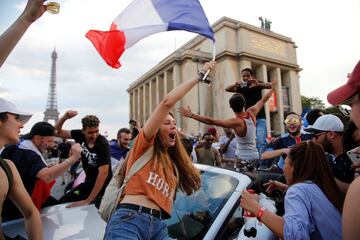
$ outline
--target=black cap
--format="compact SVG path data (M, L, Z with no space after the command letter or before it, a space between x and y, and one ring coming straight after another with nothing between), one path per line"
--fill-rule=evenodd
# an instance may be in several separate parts
M30 139L36 135L43 136L55 136L55 127L50 124L46 122L38 122L32 127L30 133L27 134L22 138L26 139Z

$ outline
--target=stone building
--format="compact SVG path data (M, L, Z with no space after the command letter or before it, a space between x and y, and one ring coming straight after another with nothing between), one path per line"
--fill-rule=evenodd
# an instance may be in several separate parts
M256 74L256 79L267 82L276 77L278 83L274 100L276 104L270 108L268 103L266 107L267 131L276 134L284 133L284 113L291 111L301 113L301 102L298 73L301 69L297 63L296 51L297 47L291 38L229 18L223 17L212 25L215 35L216 43L216 55L217 67L210 85L200 84L192 89L176 106L185 106L189 105L193 112L218 118L227 118L232 117L233 113L229 106L228 101L232 94L224 91L225 87L233 83L241 77L241 69L248 67L252 68ZM129 86L128 91L130 99L130 117L138 120L144 123L164 95L182 82L194 76L204 63L212 58L213 44L211 40L198 35L171 54ZM173 112L178 124L184 131L196 133L209 127L194 120L186 120L179 115L174 107Z

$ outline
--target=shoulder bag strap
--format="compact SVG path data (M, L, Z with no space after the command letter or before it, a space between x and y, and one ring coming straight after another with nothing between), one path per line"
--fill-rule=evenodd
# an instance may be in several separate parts
M130 169L128 173L125 177L123 182L122 187L125 187L127 183L132 176L146 165L150 160L153 155L153 151L154 149L153 144L141 157L134 162Z
M6 161L2 158L0 156L0 166L4 171L8 179L9 186L9 190L10 190L13 183L13 175L10 167Z

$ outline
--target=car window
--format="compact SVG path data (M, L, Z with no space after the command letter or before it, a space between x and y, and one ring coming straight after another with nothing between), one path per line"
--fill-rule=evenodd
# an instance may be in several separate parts
M178 190L175 200L171 217L165 221L168 227L169 236L176 239L202 239L221 210L230 196L234 191L239 182L236 178L222 174L202 171L201 174L201 188L196 192L189 196Z

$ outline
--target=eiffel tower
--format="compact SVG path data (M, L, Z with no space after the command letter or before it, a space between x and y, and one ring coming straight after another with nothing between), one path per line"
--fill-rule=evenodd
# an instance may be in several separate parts
M56 64L57 54L55 50L55 48L51 55L52 61L51 69L50 82L46 107L46 109L44 113L44 117L43 121L47 122L50 120L54 120L56 124L59 118L59 113L57 108L57 104L56 83Z

